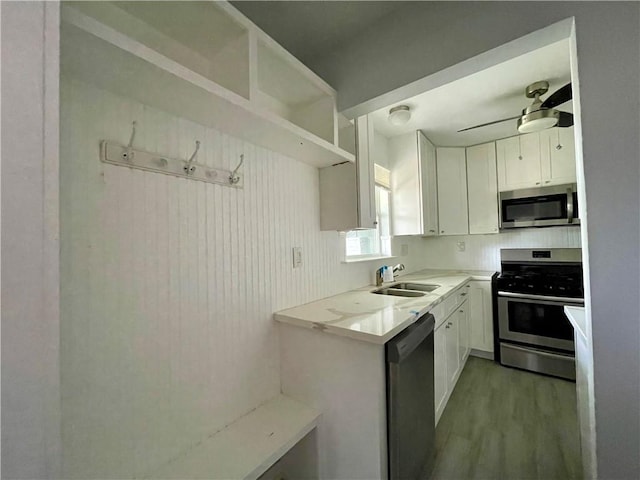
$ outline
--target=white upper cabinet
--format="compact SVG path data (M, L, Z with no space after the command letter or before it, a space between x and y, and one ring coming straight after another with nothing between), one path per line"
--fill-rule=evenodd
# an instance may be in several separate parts
M495 141L484 144L466 148L469 222L469 234L485 234L498 233L498 211L497 178Z
M451 148L436 148L437 169L438 215L439 230L440 235L462 235L469 234L467 196L467 178L465 152L464 148L451 147Z
M392 235L437 235L437 188L435 148L422 133L418 131L390 138L388 144L392 191Z
M496 147L499 191L505 191L554 185L576 182L575 149L573 127L567 128L554 128L496 141Z
M336 91L269 37L227 2L145 2L127 1L123 2L65 2L61 9L61 72L65 75L195 122L247 140L314 166L321 167L354 160L354 155L340 147L339 132L335 103Z
M536 132L503 139L496 142L496 152L498 175L498 186L500 191L506 191L539 186L541 182L540 159L540 141L539 134Z
M432 143L426 138L422 132L418 132L418 145L421 168L422 185L423 219L423 227L422 234L425 236L431 236L438 235L438 203L437 180L436 149Z
M377 227L375 196L375 179L373 153L371 150L375 135L373 123L368 116L357 117L356 126L356 134L357 156L356 162L357 184L358 198L357 196L358 219L358 227L371 229Z
M576 182L576 173L575 150L574 131L574 127L564 128L556 128L540 131L542 185L556 185Z
M376 228L375 182L374 171L374 165L371 147L374 137L373 124L366 115L357 119L355 123L357 146L357 158L356 163L346 162L337 165L321 168L319 172L320 194L320 226L323 231L331 230L346 231L359 228L370 229Z
M416 132L411 132L406 134L390 138L388 144L391 175L391 189L393 193L392 212L392 235L413 235L422 233L422 220L423 220L421 195L422 191L421 178L421 167L418 148L418 142Z

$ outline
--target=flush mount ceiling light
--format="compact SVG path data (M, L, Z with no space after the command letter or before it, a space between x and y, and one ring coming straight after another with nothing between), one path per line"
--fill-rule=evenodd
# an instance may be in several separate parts
M390 109L389 112L388 119L391 124L398 126L406 124L410 120L411 116L410 107L406 105L400 105Z

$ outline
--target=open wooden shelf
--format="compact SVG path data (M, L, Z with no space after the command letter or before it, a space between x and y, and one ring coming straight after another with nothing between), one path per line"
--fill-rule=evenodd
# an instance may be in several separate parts
M346 161L355 162L354 155L338 147L335 123L335 93L319 79L310 79L306 67L300 65L299 72L291 59L279 52L271 53L274 41L262 38L265 34L225 3L213 2L117 2L117 6L101 2L66 3L62 9L61 50L61 67L62 73L112 92L235 136L317 167L322 167ZM274 86L285 77L290 87L291 97L286 97L286 92ZM210 35L208 25L217 32ZM251 72L256 72L257 78L251 78ZM257 50L258 55L251 55L251 50Z

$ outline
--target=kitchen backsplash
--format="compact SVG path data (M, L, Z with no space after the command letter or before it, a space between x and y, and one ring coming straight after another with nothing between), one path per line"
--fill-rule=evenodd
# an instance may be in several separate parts
M429 268L452 268L459 269L500 270L500 248L560 248L581 247L580 229L576 227L550 227L548 228L529 228L491 235L468 235L425 238L423 246L425 262ZM459 250L459 242L464 242L464 251Z

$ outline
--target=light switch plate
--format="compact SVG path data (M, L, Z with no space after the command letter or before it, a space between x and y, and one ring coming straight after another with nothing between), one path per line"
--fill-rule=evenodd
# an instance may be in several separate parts
M464 241L461 241L457 242L457 248L459 252L464 252L466 249L466 245Z
M302 252L301 247L293 247L292 252L293 268L298 268L302 266Z

